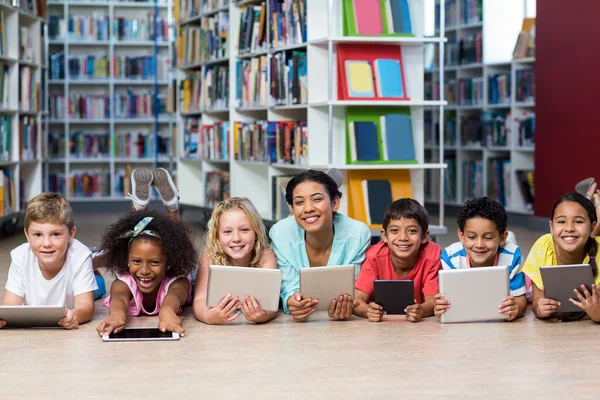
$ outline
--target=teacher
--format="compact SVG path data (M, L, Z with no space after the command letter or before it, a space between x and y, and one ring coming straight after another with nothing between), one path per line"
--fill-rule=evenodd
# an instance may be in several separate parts
M286 201L291 207L292 215L276 223L270 230L269 234L272 240L272 247L277 259L278 268L282 271L281 296L285 313L291 313L294 320L302 321L315 311L319 299L303 298L300 293L299 277L301 268L354 264L356 277L371 241L371 231L365 224L338 213L342 194L333 178L324 172L315 170L308 170L291 179L286 188ZM329 309L329 315L332 319L341 320L350 318L354 304L348 293L333 300Z

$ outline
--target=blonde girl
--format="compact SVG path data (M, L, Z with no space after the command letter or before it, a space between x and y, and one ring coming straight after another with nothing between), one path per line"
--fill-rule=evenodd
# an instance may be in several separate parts
M251 201L244 197L235 197L216 204L208 224L208 230L206 234L206 246L200 258L200 265L196 281L193 307L195 316L198 320L208 324L222 324L234 321L240 314L239 309L248 321L259 323L263 323L272 319L276 313L262 310L255 298L251 297L241 299L227 295L218 306L210 308L206 306L206 299L209 265L218 265L259 268L277 269L275 254L270 249L267 233L261 218Z

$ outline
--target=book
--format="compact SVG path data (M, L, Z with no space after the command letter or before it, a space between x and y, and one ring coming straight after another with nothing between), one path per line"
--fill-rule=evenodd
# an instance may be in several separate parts
M365 98L370 98L375 97L373 85L373 76L371 66L368 61L356 60L345 60L345 70L347 79L348 97Z
M411 118L409 114L388 114L381 117L380 122L382 139L383 155L385 161L410 161L417 162L415 152Z
M380 97L387 98L401 98L405 97L403 75L401 69L400 61L396 59L376 59L374 67L375 69L375 75L377 87L377 91Z
M353 9L356 27L356 32L361 35L379 35L383 33L383 24L380 4L379 0L352 0Z
M362 121L357 121L349 123L349 129L350 145L352 161L375 161L380 159L379 142L379 138L377 132L377 127L374 122Z
M383 220L384 212L388 205L393 202L391 184L389 180L362 180L364 205L366 211L367 225L378 225L383 224Z

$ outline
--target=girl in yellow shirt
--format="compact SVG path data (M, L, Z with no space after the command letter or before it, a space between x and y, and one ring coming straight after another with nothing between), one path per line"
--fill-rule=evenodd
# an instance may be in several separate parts
M550 223L550 234L546 234L536 241L531 250L523 267L523 272L533 281L533 295L532 308L536 317L543 319L551 316L563 319L577 319L583 317L586 313L594 322L600 322L600 291L597 287L600 283L600 276L598 272L597 260L600 256L599 248L600 238L593 238L591 234L598 222L594 204L584 196L578 193L572 192L564 195L557 200L553 207ZM561 306L559 302L545 297L544 288L540 271L540 266L547 266L577 264L591 264L595 281L591 293L582 285L582 294L575 290L578 300L569 300L583 310L581 313L563 313L570 315L557 314L556 310Z

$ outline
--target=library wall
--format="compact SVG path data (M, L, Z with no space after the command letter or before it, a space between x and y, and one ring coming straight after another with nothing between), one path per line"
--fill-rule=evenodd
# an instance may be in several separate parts
M600 2L588 1L566 2L562 0L537 1L536 74L536 123L535 194L534 207L536 216L550 217L552 205L558 197L568 191L573 191L577 182L591 175L600 180L600 164L598 160L598 147L594 142L599 135L596 117L599 113L596 99L600 89L600 80L597 76L600 54L596 51L600 28L596 17L600 14Z

